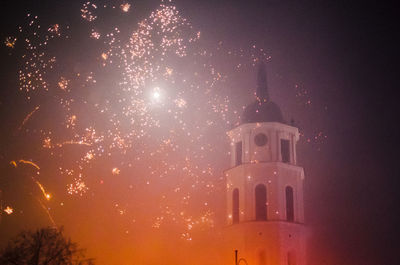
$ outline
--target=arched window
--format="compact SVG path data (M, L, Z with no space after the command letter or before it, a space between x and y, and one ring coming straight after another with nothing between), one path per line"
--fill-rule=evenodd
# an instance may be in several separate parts
M258 265L266 265L266 251L264 250L260 250L262 251L259 251L258 255L258 259L259 259Z
M290 163L290 142L289 140L281 139L281 154L282 162L286 163Z
M296 257L294 252L293 251L289 251L291 252L288 252L287 257L287 265L296 265Z
M233 224L238 223L239 223L239 191L237 188L233 190L232 197L232 218Z
M267 196L266 189L265 185L261 184L260 184L255 187L255 204L256 216L256 220L260 221L265 220L267 220Z
M237 166L242 164L242 141L240 141L236 143L235 148L236 151L234 152L236 153L235 164Z
M285 191L286 195L286 217L287 221L293 222L294 220L294 203L293 188L289 186L287 186Z

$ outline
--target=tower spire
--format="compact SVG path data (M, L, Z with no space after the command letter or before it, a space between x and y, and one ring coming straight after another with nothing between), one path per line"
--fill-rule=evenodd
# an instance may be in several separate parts
M257 89L256 93L257 99L261 102L267 102L269 99L268 89L266 71L266 67L264 63L265 62L260 62L258 70L257 81Z

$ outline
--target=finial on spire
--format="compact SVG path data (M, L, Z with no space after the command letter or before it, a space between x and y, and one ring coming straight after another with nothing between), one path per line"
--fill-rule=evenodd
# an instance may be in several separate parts
M266 68L264 62L260 62L258 70L257 81L257 90L256 94L257 98L260 102L265 102L269 100L268 89L267 83Z

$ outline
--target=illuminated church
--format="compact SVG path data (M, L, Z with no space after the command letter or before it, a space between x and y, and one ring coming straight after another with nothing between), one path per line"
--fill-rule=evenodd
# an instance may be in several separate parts
M226 190L227 224L224 235L225 243L228 247L232 258L233 250L237 250L239 256L236 263L252 265L306 265L306 228L304 224L303 188L304 174L303 168L297 165L296 143L299 139L299 129L285 123L279 106L270 100L268 92L266 73L264 63L258 69L256 100L245 108L240 125L228 132L231 143L231 167L224 172L226 177Z

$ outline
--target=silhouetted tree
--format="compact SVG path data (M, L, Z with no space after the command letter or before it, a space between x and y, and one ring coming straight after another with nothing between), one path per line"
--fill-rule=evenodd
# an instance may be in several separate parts
M15 239L11 240L5 248L0 251L0 264L9 265L13 264L18 265L94 265L93 259L89 259L85 258L85 254L83 249L79 249L76 243L71 242L69 238L64 237L62 229L58 229L49 227L36 230L37 231L24 231L18 235Z

